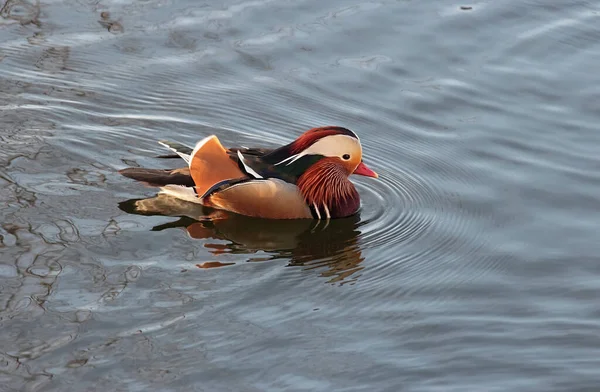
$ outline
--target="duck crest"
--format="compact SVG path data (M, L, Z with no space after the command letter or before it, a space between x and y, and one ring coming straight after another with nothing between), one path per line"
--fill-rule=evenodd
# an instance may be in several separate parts
M303 151L309 147L317 141L323 138L328 136L339 135L344 135L353 137L358 139L357 135L350 130L342 127L334 126L328 126L326 127L314 128L307 131L290 144L291 147L290 152L293 154L297 154Z
M187 162L189 167L177 169L159 169L127 168L120 171L124 176L162 187L160 192L178 199L247 216L271 219L325 219L346 217L357 213L360 207L360 197L349 176L354 174L377 178L377 174L362 163L362 148L358 136L349 129L336 126L327 126L308 130L291 143L274 150L270 149L242 147L225 148L214 134L201 140L192 148L173 142L161 141L161 143Z
M360 208L360 198L356 189L352 183L348 178L348 174L335 162L335 158L323 158L307 169L298 179L297 185L307 204L310 206L317 218L326 219L348 216L353 214Z
M337 126L326 126L324 127L313 128L305 132L294 141L271 152L263 157L264 160L272 164L276 164L285 160L297 154L301 153L313 144L324 137L336 135L344 135L353 137L358 139L357 135L349 129Z

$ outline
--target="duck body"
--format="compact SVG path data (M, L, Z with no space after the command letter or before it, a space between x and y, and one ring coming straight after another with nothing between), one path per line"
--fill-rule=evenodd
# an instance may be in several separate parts
M193 149L180 144L163 141L159 142L170 149L187 162L187 167L169 170L157 169L129 168L118 171L124 176L156 186L160 186L163 193L208 207L225 210L247 216L271 219L325 219L346 217L355 214L360 207L360 196L349 178L352 173L376 178L377 174L362 163L362 147L355 133L343 127L322 127L309 130L292 142L277 149L243 148L224 148L216 136L212 135L198 142Z

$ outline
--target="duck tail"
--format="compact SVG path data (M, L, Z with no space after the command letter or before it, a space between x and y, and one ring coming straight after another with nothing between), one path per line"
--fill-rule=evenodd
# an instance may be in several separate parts
M136 168L126 168L118 171L119 173L124 176L147 184L151 186L180 185L190 187L194 187L194 182L191 176L188 168L174 169L158 169Z

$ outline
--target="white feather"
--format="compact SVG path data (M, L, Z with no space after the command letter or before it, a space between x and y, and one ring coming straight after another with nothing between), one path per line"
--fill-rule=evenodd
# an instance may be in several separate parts
M291 164L302 157L308 155L319 155L331 157L341 157L345 154L349 153L352 154L358 152L359 154L362 150L359 139L346 135L331 135L319 139L307 148L299 153L291 156L277 163L277 165L287 162L287 166Z
M158 143L163 146L174 152L182 158L185 162L189 164L191 157L190 155L183 153L171 147L167 144L160 141Z
M327 219L328 221L331 217L330 212L326 204L325 203L323 204Z
M283 163L288 162L287 165L289 165L299 159L303 156L307 154L304 153L300 153L291 156L275 164L275 165L279 165Z
M254 178L264 178L254 170L246 163L245 159L240 151L238 149L237 153L238 157L242 163L247 173L251 174Z
M164 194L186 201L195 203L202 204L202 200L196 193L192 187L190 187L179 185L168 185L161 187L159 193Z
M318 219L319 220L321 220L321 217L320 212L316 203L313 203L313 205L315 209Z

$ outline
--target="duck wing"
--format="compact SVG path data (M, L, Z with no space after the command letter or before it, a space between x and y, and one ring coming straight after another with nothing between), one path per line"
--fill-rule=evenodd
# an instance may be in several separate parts
M311 163L309 157L304 157L300 160L295 161L293 165L276 165L265 159L276 150L267 148L258 148L240 147L225 149L216 138L217 146L211 142L206 146L209 150L203 150L203 153L214 150L220 158L219 165L225 163L224 156L226 155L246 177L258 179L265 178L277 178L295 184L298 178ZM190 161L195 149L180 143L166 140L162 140L158 142L176 154L162 155L157 158L179 158L188 163L188 167L172 169L127 168L119 171L119 173L129 178L154 186L177 185L192 187L196 184L190 172ZM213 180L215 176L208 176L206 181L201 182L204 184ZM206 161L201 172L205 173L209 167ZM202 140L198 144L202 143L215 135ZM229 169L230 164L224 166ZM212 159L216 156L211 153ZM217 162L212 162L216 167ZM216 177L220 175L216 173Z

